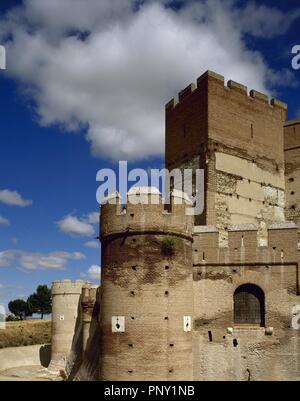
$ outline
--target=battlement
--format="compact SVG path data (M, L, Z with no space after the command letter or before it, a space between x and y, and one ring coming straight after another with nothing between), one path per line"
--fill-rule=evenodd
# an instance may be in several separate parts
M87 284L82 287L82 296L81 301L83 308L86 308L93 307L97 300L99 288L99 286L91 285L92 284Z
M140 187L142 188L133 187L127 194L127 203L126 207L122 207L122 200L120 194L116 193L111 195L102 202L100 219L101 231L101 238L113 235L128 233L155 233L174 234L192 238L193 226L193 216L187 215L188 211L193 206L187 195L180 191L173 191L170 196L170 204L166 205L158 189L151 187Z
M228 247L220 247L219 232L217 228L213 226L196 226L194 232L194 265L219 264L242 263L266 263L270 262L275 263L294 263L298 261L299 256L297 246L297 226L291 222L269 225L267 242L264 246L260 246L260 238L257 228L252 224L235 225L228 228Z
M288 157L286 154L286 158L287 162L291 162L297 164L298 155L300 143L300 119L290 120L285 123L284 130L284 147L286 152L290 152L289 153Z
M56 295L75 294L81 294L82 292L82 288L83 286L89 284L85 281L83 280L78 280L74 282L70 280L64 280L60 281L54 281L52 284L52 295Z
M277 109L287 111L288 107L287 104L273 98L269 99L268 95L259 92L253 89L248 93L248 88L244 85L236 82L230 79L225 86L225 77L223 76L211 71L207 71L197 79L197 84L193 83L189 85L184 89L174 98L169 101L166 105L166 112L170 112L176 107L183 102L191 95L200 91L203 89L203 83L214 84L218 85L219 87L223 87L224 91L230 91L234 97L236 93L237 98L241 101L241 95L244 96L247 102L254 102L258 104L261 103L264 107L267 106L272 110L276 110Z

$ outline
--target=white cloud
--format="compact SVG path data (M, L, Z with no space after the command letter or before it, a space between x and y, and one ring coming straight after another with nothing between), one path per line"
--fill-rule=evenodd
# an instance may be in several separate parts
M99 223L99 213L95 212L92 212L80 218L70 214L65 216L62 220L56 223L62 232L75 236L86 236L86 237L95 235L95 230L94 225Z
M88 277L92 280L96 280L100 281L101 270L100 266L96 265L93 265L89 268L88 273Z
M25 288L23 286L13 285L8 285L0 284L0 289L21 289Z
M79 236L91 236L95 235L95 230L92 224L89 223L85 221L83 221L76 217L71 215L66 215L62 220L57 223L61 231L62 231L67 234Z
M236 23L241 30L242 31L257 37L270 38L278 35L278 27L280 27L280 34L282 35L286 33L291 25L300 15L300 10L298 9L286 13L278 9L268 7L264 5L260 5L254 2L250 2L242 9L236 10L233 14L236 18Z
M7 219L1 216L0 217L0 225L10 225L10 221Z
M100 247L100 245L98 241L89 241L85 243L84 246L88 248L95 249L99 249Z
M27 200L22 198L22 197L17 191L13 191L5 189L4 190L0 190L0 204L2 201L2 203L13 206L26 207L31 205L32 204L32 200Z
M74 260L76 261L85 259L85 255L79 252L69 253L71 252L53 252L44 254L40 253L27 252L19 250L7 250L9 251L0 252L0 267L8 267L14 264L18 267L22 267L26 270L63 270L66 268L68 261Z
M28 253L21 255L21 266L28 270L39 270L52 269L63 270L66 266L67 260L78 260L78 256L74 254L62 253L56 253L44 255L37 253Z
M99 212L93 212L88 215L87 214L86 220L91 224L98 224L99 222Z
M0 267L6 267L10 265L11 263L15 258L15 252L10 250L6 250L8 251L4 251L0 252Z
M248 48L243 38L245 33L256 36L273 37L287 31L299 12L285 13L276 9L250 2L246 6L238 7L239 2L215 0L188 2L176 12L166 5L173 1L148 1L133 10L134 0L63 0L24 0L24 6L11 11L5 20L1 21L0 35L8 50L8 73L22 84L23 91L34 100L41 125L60 124L65 130L74 131L83 129L94 155L114 159L141 159L146 157L163 155L164 145L164 104L180 90L207 69L215 70L229 79L233 79L266 93L281 81L281 72L276 73L267 65L259 52Z

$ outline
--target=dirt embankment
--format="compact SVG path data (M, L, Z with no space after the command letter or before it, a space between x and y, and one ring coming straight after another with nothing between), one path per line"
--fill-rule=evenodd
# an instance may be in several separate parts
M41 344L51 344L51 320L44 320L31 320L16 322L7 322L5 330L0 330L0 348L15 347L32 345Z

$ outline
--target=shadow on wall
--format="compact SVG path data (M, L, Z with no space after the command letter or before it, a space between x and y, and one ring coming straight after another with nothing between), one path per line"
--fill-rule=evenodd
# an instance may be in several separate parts
M49 344L50 345L45 345L41 346L39 351L39 355L41 366L45 367L46 369L49 365L51 360L51 345Z
M82 320L81 299L81 295L78 304L77 317L74 332L70 355L69 355L66 367L66 375L70 381L74 379L74 372L78 371L79 368L82 363L82 343L83 339Z
M82 340L82 324L79 323L76 329L77 331L74 337L75 341L73 343L71 355L73 355L72 367L68 376L68 380L90 381L94 381L98 380L99 376L100 345L100 332L98 320L99 312L99 305L97 302L94 306L93 313L93 318L90 327L89 333L89 337L86 350L83 355Z
M95 381L99 380L99 372L100 350L100 329L97 323L90 331L90 335L89 346L86 351L81 365L77 372L74 372L74 379L84 381Z

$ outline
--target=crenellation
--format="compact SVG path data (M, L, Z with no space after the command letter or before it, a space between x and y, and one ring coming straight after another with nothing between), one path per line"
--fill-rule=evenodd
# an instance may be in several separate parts
M60 281L54 281L52 284L52 295L74 294L81 294L81 292L82 286L86 284L87 283L83 280L77 280L73 282L70 280L64 280Z
M230 89L238 92L245 95L248 95L247 88L247 86L243 85L232 80L229 80L227 84L227 87Z
M298 260L297 247L297 226L290 222L286 222L279 224L274 224L268 227L266 242L262 247L260 244L260 234L257 227L251 224L247 224L230 226L228 230L228 242L227 247L221 246L219 239L220 232L210 226L205 226L201 227L195 226L194 232L193 255L194 265L213 263L240 263L244 262L251 263L261 263L270 260L275 263L288 262L295 262Z
M277 262L284 261L290 261L294 262L298 261L297 250L297 226L292 224L289 226L277 226L269 227L268 233L269 243L269 248L273 250L273 256Z
M262 93L252 89L250 92L250 97L257 100L261 101L261 102L269 104L269 97L266 95Z
M196 85L193 83L192 83L189 85L178 94L178 96L179 102L183 101L186 97L193 93L196 88Z
M166 113L172 111L179 103L179 99L178 94L177 96L173 98L165 105L165 109Z
M186 216L187 209L193 206L186 196L181 194L177 191L171 193L170 211L167 211L161 195L155 188L149 188L149 191L140 191L135 189L130 191L127 195L127 202L126 209L120 214L120 204L112 205L106 203L102 205L101 212L101 239L111 235L119 235L125 232L129 234L141 231L155 233L176 233L179 235L184 235L188 237L192 237L193 216Z
M288 105L285 103L276 99L272 98L270 102L273 107L276 108L276 107L284 110L285 111L289 110L288 109Z
M198 88L201 87L203 81L212 80L219 84L224 86L225 79L224 76L221 75L212 71L208 70L197 79L197 86Z
M224 77L208 70L193 84L188 86L166 105L166 168L204 168L205 184L205 207L202 216L190 216L191 200L181 191L171 191L169 205L155 187L133 187L127 194L125 207L119 193L111 194L104 200L100 210L101 268L101 286L67 280L53 282L53 327L52 367L72 366L72 375L79 364L81 370L75 378L92 378L108 381L137 380L202 380L299 380L300 339L297 319L300 301L300 252L298 227L300 204L298 191L300 180L300 119L286 122L287 105L254 90L248 94L246 86L231 80L225 85Z
M84 306L88 307L95 304L96 303L98 294L99 286L88 284L82 287L82 296L81 301Z
M238 96L235 100L240 101L240 94L245 95L245 100L247 103L248 107L251 107L249 101L254 101L262 105L268 105L270 110L274 110L279 109L287 112L288 107L286 103L273 98L269 100L269 96L256 90L251 89L248 95L248 90L247 86L229 79L226 86L225 83L225 78L222 76L211 71L207 71L206 73L201 76L197 79L197 84L192 83L182 90L176 97L172 99L167 103L165 108L167 112L173 110L178 104L182 104L187 98L197 90L202 90L206 88L202 85L205 81L208 85L211 84L216 84L219 88L223 88L224 92L228 90L231 92L229 97ZM266 111L266 109L262 108L262 111ZM286 115L284 115L285 120Z

